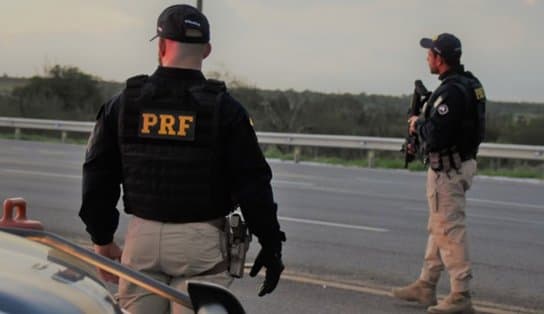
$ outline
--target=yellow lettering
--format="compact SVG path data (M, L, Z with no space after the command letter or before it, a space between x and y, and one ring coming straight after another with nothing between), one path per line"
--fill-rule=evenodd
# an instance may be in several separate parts
M173 127L175 123L175 119L174 116L165 114L161 114L160 116L159 114L160 120L160 128L158 134L163 135L176 135L175 131Z
M193 116L178 116L179 120L179 130L177 134L177 135L182 136L186 136L187 134L186 130L191 127L190 126L189 123L192 123L194 119L193 120Z
M484 89L480 87L481 88L478 88L474 90L476 95L476 97L479 101L480 100L485 98L485 94Z
M141 133L144 134L149 134L150 132L150 127L151 127L157 124L158 120L158 119L156 115L152 113L142 113L143 122L142 125Z

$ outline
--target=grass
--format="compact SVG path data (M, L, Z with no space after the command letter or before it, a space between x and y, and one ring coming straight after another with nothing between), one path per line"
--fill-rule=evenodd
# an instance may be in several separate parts
M482 175L495 176L507 177L520 178L544 179L544 171L542 167L538 169L527 167L516 167L512 169L486 169L478 170L478 173Z
M505 168L495 169L487 167L487 168L478 169L478 174L482 175L507 177L516 178L528 178L544 180L544 163L539 166L519 166L512 168ZM368 167L368 159L364 158L354 159L345 159L337 157L311 157L303 155L299 157L299 161L305 161L347 166L360 167ZM404 160L400 158L390 158L376 157L373 162L373 168L396 169L404 169ZM284 153L280 152L276 147L269 147L265 152L265 157L283 160L293 160L293 152ZM426 171L427 167L420 161L416 160L408 165L408 170L413 171Z
M348 159L337 157L327 156L309 157L305 155L299 156L299 161L304 161L338 165L358 167L368 167L368 158L360 158ZM374 158L373 163L373 168L399 169L404 168L404 159L380 158ZM271 158L283 160L294 160L294 154L291 152L283 153L274 146L270 146L263 152L267 158ZM413 162L408 165L408 169L414 171L422 171L426 169L423 164L419 162Z

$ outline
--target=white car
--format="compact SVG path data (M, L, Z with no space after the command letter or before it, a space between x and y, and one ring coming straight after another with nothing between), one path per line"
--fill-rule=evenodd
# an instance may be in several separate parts
M200 314L245 313L239 301L229 290L215 284L193 281L188 282L188 295L142 274L75 244L54 234L44 231L40 223L26 219L26 203L21 197L5 200L0 226L0 313L31 313L35 314L56 313L125 313L98 275L97 268L102 269L145 288L154 293L170 300L193 308L195 312Z

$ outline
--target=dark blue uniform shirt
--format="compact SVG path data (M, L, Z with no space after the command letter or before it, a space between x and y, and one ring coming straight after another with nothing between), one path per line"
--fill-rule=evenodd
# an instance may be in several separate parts
M463 92L457 87L453 83L449 83L446 79L451 75L464 73L463 67L459 67L451 70L440 75L439 79L443 81L430 98L426 106L425 117L417 120L416 127L420 138L425 144L426 152L438 152L456 145L461 133L460 130L465 113L465 109L467 100Z
M221 104L219 133L220 141L226 151L223 155L226 159L223 163L228 168L226 172L232 185L230 189L238 202L251 231L256 235L263 246L272 249L281 248L282 235L280 231L271 185L272 173L257 142L257 138L247 112L240 103L227 94ZM122 181L121 159L118 138L118 125L120 101L121 96L117 95L103 105L98 113L94 130L89 139L83 170L82 203L79 214L86 226L95 244L104 245L111 242L119 221L119 212L116 207L120 196L120 185ZM204 82L205 78L200 71L194 70L159 67L152 76L175 81Z

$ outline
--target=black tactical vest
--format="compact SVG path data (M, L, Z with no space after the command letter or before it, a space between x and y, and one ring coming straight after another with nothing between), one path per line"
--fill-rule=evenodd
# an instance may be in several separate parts
M123 179L123 198L126 211L142 218L166 222L191 222L208 220L223 216L230 211L230 194L225 184L221 166L217 139L219 112L222 97L226 91L224 82L209 80L197 85L181 87L166 80L158 82L158 78L143 76L129 78L121 103L119 118L119 138L121 154Z
M429 118L432 111L434 103L441 97L447 98L446 90L451 84L457 88L464 96L464 108L463 118L452 144L462 155L475 157L477 153L479 144L484 140L485 134L485 117L486 97L483 87L477 78L470 72L467 71L460 74L454 74L447 77L443 80L441 85L433 92L427 103L425 114L425 118Z

